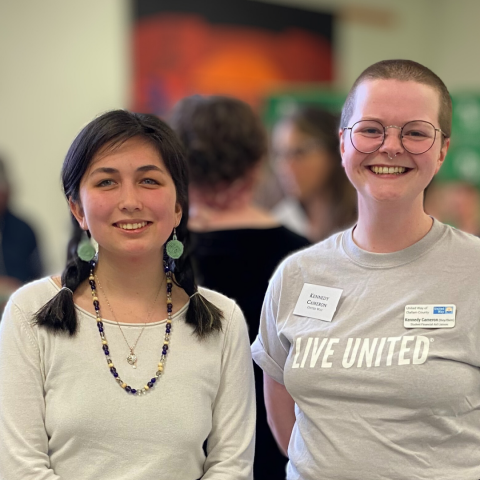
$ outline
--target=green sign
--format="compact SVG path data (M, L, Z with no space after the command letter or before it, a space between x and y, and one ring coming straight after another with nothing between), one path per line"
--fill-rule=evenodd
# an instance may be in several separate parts
M336 114L340 114L342 108L346 97L346 94L335 91L326 90L313 89L305 89L288 91L267 97L264 103L263 118L266 125L270 128L282 117L293 112L298 105L316 105Z

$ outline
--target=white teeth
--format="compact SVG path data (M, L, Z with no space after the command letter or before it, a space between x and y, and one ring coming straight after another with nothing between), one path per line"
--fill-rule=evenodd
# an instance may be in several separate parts
M147 225L147 222L140 222L142 223L124 224L117 224L117 226L123 229L128 230L141 228Z
M371 166L370 169L376 174L401 174L405 172L406 168L397 166L393 167L379 166Z

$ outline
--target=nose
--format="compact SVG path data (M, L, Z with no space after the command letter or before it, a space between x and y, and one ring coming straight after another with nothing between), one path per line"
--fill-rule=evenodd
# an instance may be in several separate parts
M120 193L120 197L118 206L120 210L127 212L132 212L137 211L142 209L142 202L135 185L127 184L123 184Z
M387 154L389 158L393 158L398 155L404 152L404 149L401 140L401 128L393 125L385 127L385 134L384 141L379 151Z

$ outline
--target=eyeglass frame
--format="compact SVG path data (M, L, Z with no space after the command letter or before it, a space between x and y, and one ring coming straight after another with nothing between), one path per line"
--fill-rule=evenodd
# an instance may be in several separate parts
M425 120L414 120L406 122L402 127L394 125L384 126L380 121L376 120L372 120L364 119L356 122L350 127L343 127L343 131L350 130L350 138L352 145L359 153L370 154L375 152L379 150L384 144L387 133L386 130L389 128L395 128L400 130L399 140L402 146L405 150L411 154L416 155L424 154L432 148L435 143L436 139L436 135L437 131L443 135L445 139L449 138L440 128L436 128L432 123ZM404 127L410 123L414 123L415 122L423 122L429 124L434 128L435 134L432 144L427 150L418 153L414 153L409 150L404 146L402 138L402 134ZM368 121L375 122L381 125L384 131L383 135L383 139L380 145L376 149L369 152L363 152L358 149L355 145L352 138L352 130L355 125L361 122L366 122Z

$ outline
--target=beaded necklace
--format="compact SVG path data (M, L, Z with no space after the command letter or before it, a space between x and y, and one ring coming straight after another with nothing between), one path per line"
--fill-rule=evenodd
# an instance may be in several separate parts
M173 308L172 301L172 288L173 286L172 273L168 265L164 262L164 270L166 278L167 306L167 317L165 333L161 356L159 361L157 370L154 377L150 379L143 388L135 389L130 386L122 380L117 372L110 355L108 342L105 335L104 326L101 316L100 310L100 306L96 287L94 271L96 264L95 260L90 261L90 271L89 282L91 289L93 304L95 310L98 330L101 338L102 346L110 371L117 382L126 392L135 395L144 395L149 390L154 387L159 378L163 373L170 339L172 320L172 312Z

